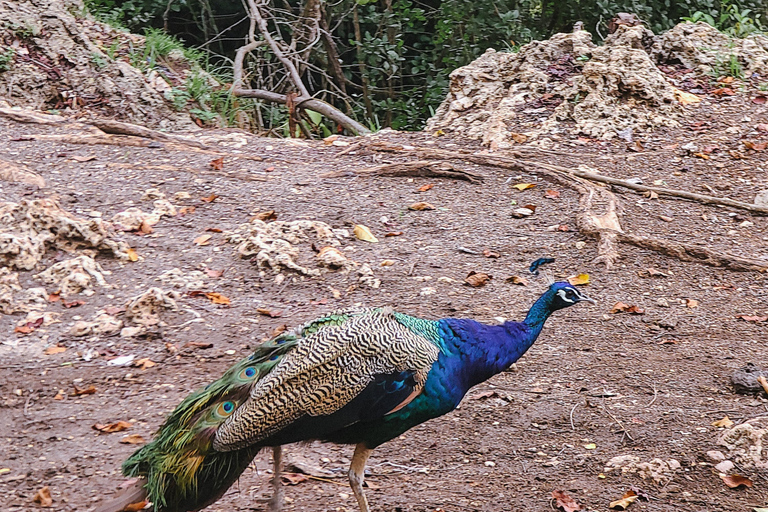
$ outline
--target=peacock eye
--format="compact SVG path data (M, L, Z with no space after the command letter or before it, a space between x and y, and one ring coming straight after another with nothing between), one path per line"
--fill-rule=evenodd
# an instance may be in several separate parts
M226 417L232 414L236 407L235 402L231 401L225 401L218 405L216 410L216 414L221 417Z
M254 377L257 373L256 369L252 367L248 367L241 371L240 377L243 379L250 379Z
M277 361L279 359L279 355L274 355L270 357L270 361Z

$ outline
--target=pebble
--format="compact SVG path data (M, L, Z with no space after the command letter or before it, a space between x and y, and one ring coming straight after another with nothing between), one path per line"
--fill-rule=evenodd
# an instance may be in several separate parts
M711 461L714 462L721 462L725 460L725 456L724 455L721 451L715 450L711 450L706 453L707 458Z
M728 460L724 460L716 465L715 468L718 471L722 473L727 473L733 469L734 467L734 463Z
M496 466L495 462L491 461L485 461L484 464L487 467L494 467Z

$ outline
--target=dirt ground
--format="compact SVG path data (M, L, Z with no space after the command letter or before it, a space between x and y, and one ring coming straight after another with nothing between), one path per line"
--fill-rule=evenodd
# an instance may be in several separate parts
M597 244L574 230L578 193L528 172L516 173L457 161L456 167L486 176L482 183L437 178L359 177L353 171L383 163L413 160L408 146L486 151L475 142L426 133L379 133L355 149L318 142L265 139L236 131L198 132L220 140L209 144L225 154L222 170L209 165L218 155L155 141L146 147L77 144L29 139L33 134L83 134L77 127L22 124L0 117L0 154L42 175L46 188L0 181L5 202L55 197L64 209L81 217L101 215L105 220L132 205L151 210L142 195L156 187L178 207L195 207L195 211L162 218L149 233L121 233L140 258L126 263L106 255L97 256L109 287L99 287L77 308L52 301L46 310L61 313L61 321L25 334L13 332L24 314L0 315L0 508L5 511L40 510L32 498L44 485L50 488L54 510L87 511L115 492L121 463L137 446L119 442L129 433L149 439L164 417L188 392L210 381L284 323L291 327L341 307L390 305L402 312L432 318L455 316L495 322L497 317L521 319L546 282L527 273L528 264L540 257L556 257L549 269L559 278L588 272L586 292L600 303L570 308L553 315L536 344L512 369L473 389L457 411L414 429L376 450L370 460L369 497L374 511L541 511L553 509L552 490L563 490L590 510L605 510L631 488L645 496L628 507L636 511L743 511L768 506L768 470L740 464L732 471L749 478L753 486L731 489L724 484L705 452L726 449L716 443L723 430L711 424L726 415L737 424L768 414L766 395L739 395L732 388L730 374L747 363L768 365L768 323L739 320L736 315L768 316L766 274L728 271L621 245L622 261L609 271L593 262ZM539 160L572 167L584 163L609 176L664 182L671 187L752 202L757 192L768 188L768 151L746 151L744 142L768 142L768 134L752 128L768 121L765 106L738 95L695 106L681 126L639 136L643 148L625 142L553 137L551 148ZM264 268L238 256L225 234L270 209L282 220L311 219L351 232L354 224L368 225L380 243L344 238L339 248L350 260L371 266L378 289L359 282L359 267L307 276ZM768 254L768 219L744 211L669 198L651 199L616 187L624 208L622 220L626 231L693 243L752 257ZM160 325L139 337L69 335L73 322L124 306L128 299L154 286L174 290L158 276L171 269L211 271L197 291L221 293L232 301L227 307L178 287L177 311L163 310ZM344 477L352 448L315 444L288 447L289 456L313 475L310 480L286 488L287 510L338 511L357 509ZM265 452L211 511L266 510L270 456ZM680 466L656 483L636 472L606 471L607 461L622 455L679 462ZM19 272L23 287L42 286L32 276L65 256L52 249L35 271ZM157 363L147 368L108 365L108 360L127 355ZM133 425L122 433L99 433L92 426L124 420ZM471 271L489 273L493 279L478 289L462 283ZM367 148L375 140L406 146L402 152L384 154ZM643 315L609 312L617 301L643 309ZM518 220L511 212L525 204L537 205L534 215ZM711 149L706 160L681 147L690 143ZM406 207L422 200L436 209L413 212ZM529 286L513 285L504 278L524 275ZM519 182L537 185L522 192L511 186ZM205 233L212 236L205 246L193 241ZM67 349L47 356L43 352L54 345ZM559 198L545 198L545 190L558 190ZM483 257L485 248L500 254L498 258ZM75 387L96 392L74 396ZM258 310L282 313L274 319ZM649 278L648 268L664 273ZM322 175L343 170L339 178Z

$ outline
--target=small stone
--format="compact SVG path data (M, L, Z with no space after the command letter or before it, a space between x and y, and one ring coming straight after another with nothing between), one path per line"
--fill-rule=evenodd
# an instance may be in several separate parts
M750 221L747 221L745 220L738 225L739 227L744 228L754 226L754 223Z
M120 332L120 336L123 337L134 337L138 335L142 332L143 328L144 327L138 326L134 326L136 327L124 327Z
M659 307L663 307L667 308L670 307L668 302L666 298L659 298L658 300L657 298L656 305Z
M174 194L174 200L180 201L181 200L191 199L191 195L187 192L185 191L179 191Z
M147 189L142 197L142 200L150 200L165 199L165 194L156 188Z
M533 215L534 211L528 208L517 208L519 209L515 209L512 213L512 216L516 218L522 218L527 217Z
M768 189L758 192L758 193L755 198L754 202L755 206L768 207Z
M716 463L721 462L725 460L725 458L724 454L720 451L716 450L711 450L706 453L706 457L711 461Z
M495 467L496 465L496 463L492 461L485 461L484 464L484 466L489 467Z
M680 469L681 465L680 462L675 459L671 459L667 461L667 466L668 466L670 470L674 471L678 469Z
M585 246L586 248L586 242L582 241L577 241L575 244L576 249L583 249Z
M718 471L722 473L727 473L733 469L734 467L734 463L728 460L724 460L716 465L715 468Z

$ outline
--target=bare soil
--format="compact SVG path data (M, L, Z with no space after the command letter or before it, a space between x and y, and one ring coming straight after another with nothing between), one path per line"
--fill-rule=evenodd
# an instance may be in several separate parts
M711 424L727 415L737 423L768 414L767 396L734 394L729 375L749 362L768 366L768 322L746 322L736 315L768 315L766 275L731 271L681 261L649 251L621 245L622 261L609 271L593 262L597 244L575 231L574 217L579 208L577 192L535 176L535 169L520 174L456 161L456 167L486 176L481 184L448 179L356 176L354 171L384 163L412 160L407 145L485 151L475 142L427 133L380 133L364 140L355 151L317 141L274 140L237 132L198 132L221 138L215 149L226 153L221 171L209 165L218 156L157 141L144 147L75 144L27 139L33 134L83 134L77 127L20 124L0 117L0 150L6 159L26 165L46 178L46 188L0 181L4 201L56 197L63 208L84 218L97 210L105 220L132 205L152 210L142 198L147 189L158 188L177 206L195 206L195 212L162 219L149 234L124 233L123 237L142 258L128 263L97 256L111 287L80 298L86 304L68 309L58 300L47 308L62 314L61 322L23 334L13 332L23 315L0 315L0 470L0 509L10 511L40 510L32 498L42 486L50 486L54 510L88 510L115 492L121 463L137 446L119 442L128 433L149 439L164 417L188 392L209 382L283 324L293 326L341 307L390 305L405 313L427 317L521 318L546 284L526 272L531 261L544 256L557 258L549 269L559 278L588 272L587 293L600 304L573 308L554 314L536 344L514 367L473 390L457 411L414 429L376 450L370 462L369 495L374 511L550 511L552 490L563 490L590 510L604 510L633 486L649 496L629 506L634 511L738 511L768 505L768 470L743 465L733 470L751 479L753 487L727 488L704 454L716 448L721 429ZM583 163L613 177L663 181L670 187L752 201L757 192L768 188L768 151L746 150L744 142L766 142L768 135L752 128L768 121L765 107L738 95L695 106L679 128L666 128L641 137L642 145L552 136L553 146L537 158L571 168ZM237 256L224 234L269 209L281 220L312 219L351 231L353 224L365 224L380 239L377 244L346 238L340 248L352 261L369 264L382 285L375 289L360 283L355 269L307 277L286 271L276 283L276 273ZM616 187L624 209L622 221L626 231L693 243L750 257L767 256L768 219L744 211L669 198L651 199ZM140 338L68 335L71 324L156 286L169 289L157 276L172 269L225 271L219 278L207 278L204 290L229 297L231 306L216 305L204 297L181 295L178 311L163 311L161 327ZM287 452L329 472L288 488L286 510L337 511L357 509L344 477L352 448L314 444L287 447ZM266 510L269 454L265 452L211 511ZM659 485L634 473L605 472L605 463L619 455L678 460L682 467ZM41 286L32 276L64 257L51 250L37 271L19 272L24 287ZM124 354L152 360L153 367L109 366L107 360ZM133 423L124 433L101 434L91 427L121 420ZM478 289L462 283L471 271L489 273L493 279ZM382 153L367 148L375 140L407 146L402 152ZM618 301L644 309L644 314L609 313ZM518 220L511 212L527 203L537 206L534 215ZM690 142L712 150L703 159L680 147ZM411 211L406 207L421 200L433 204L435 210ZM504 279L512 275L526 276L529 286L514 285ZM74 389L94 385L96 393L73 397ZM247 141L241 148L230 147L226 135ZM42 351L57 344L67 351L45 356ZM535 182L536 187L520 192L510 185ZM207 246L192 242L203 233L212 235ZM348 175L325 179L324 173L348 170ZM192 199L174 200L176 192L188 192ZM482 256L485 248L501 255L497 259ZM560 191L558 199L545 198L548 189ZM277 318L256 310L282 311ZM195 347L191 342L212 343L210 348ZM650 268L665 274L647 277Z

